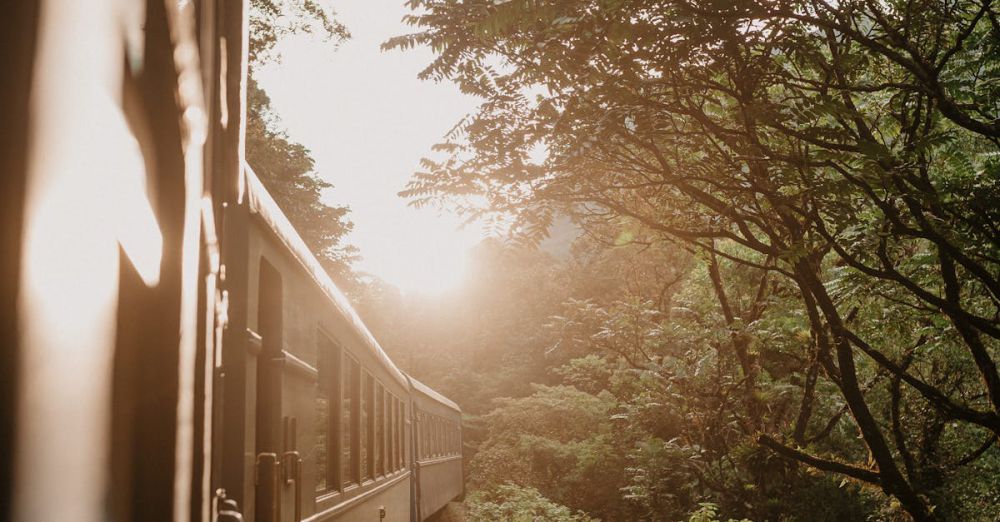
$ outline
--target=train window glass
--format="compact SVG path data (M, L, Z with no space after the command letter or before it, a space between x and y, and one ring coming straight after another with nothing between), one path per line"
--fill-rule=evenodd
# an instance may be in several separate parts
M375 396L376 405L375 412L376 417L375 436L375 444L374 448L376 465L376 475L385 475L385 448L386 434L385 391L383 385L377 382Z
M423 425L422 418L420 413L414 413L412 421L412 428L414 432L415 448L414 448L416 460L420 460L424 457L423 440L424 440L423 433Z
M393 411L396 399L392 394L387 393L386 398L386 414L387 430L385 443L386 453L386 467L387 473L395 471L396 467L394 464L394 434L397 426Z
M401 458L400 456L403 451L401 434L403 429L402 418L400 414L400 407L401 403L399 399L394 397L393 400L393 413L392 411L394 428L393 437L391 444L394 449L392 456L392 466L394 470L398 470L401 468L400 463Z
M362 479L370 479L374 477L374 462L373 458L374 444L374 420L375 422L373 393L374 385L374 379L369 373L365 372L362 391L361 416L361 455L360 462Z
M396 432L396 443L399 444L399 469L406 469L406 439L403 438L403 423L406 422L406 403L402 401L399 401L399 408L396 412L396 417L400 428Z
M398 410L399 400L393 396L391 402L391 409L390 416L393 428L393 435L389 441L390 451L390 461L392 470L395 471L399 469L398 462L398 457L400 450L397 437L394 435L402 429L399 421Z
M424 459L428 457L430 448L429 443L429 420L427 414L421 413L421 455Z
M316 466L316 492L325 492L336 487L339 482L339 439L337 430L339 422L340 390L340 351L336 344L320 332L318 339L317 354L319 377L315 402L315 417L314 421L315 439L312 455Z
M383 454L383 469L387 475L392 470L390 450L391 448L391 439L393 427L391 415L392 409L392 397L386 389L384 396L384 403L383 418L385 425L382 444Z
M359 449L360 443L358 431L360 427L359 411L360 393L360 370L358 362L345 355L342 367L342 382L343 386L341 420L341 473L342 485L346 485L359 482Z
M329 381L327 355L323 353L322 344L320 344L318 356L319 377L314 407L314 419L315 441L312 454L316 467L316 490L320 492L325 491L327 487L327 450L328 440L327 431L329 416L329 393L327 380Z

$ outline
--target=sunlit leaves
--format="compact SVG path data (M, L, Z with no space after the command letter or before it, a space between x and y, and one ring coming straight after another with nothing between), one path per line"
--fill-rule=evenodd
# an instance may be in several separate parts
M695 253L709 272L692 271L690 293L673 295L667 308L638 291L628 299L570 301L549 325L559 336L554 349L594 349L627 368L608 381L624 400L613 418L660 435L649 411L669 419L687 419L687 433L713 433L689 444L735 470L715 476L698 467L699 483L744 499L761 518L770 518L764 475L788 477L787 463L745 440L752 431L774 432L820 454L883 469L887 493L907 501L885 500L884 512L948 510L946 479L910 468L940 466L939 455L976 444L968 434L941 440L932 435L946 425L948 408L927 398L936 394L993 418L1000 410L983 385L998 378L992 364L1000 349L1000 242L997 141L1000 137L996 8L982 2L811 2L794 0L731 2L689 0L465 2L414 0L413 35L388 43L387 47L430 46L437 54L423 76L455 83L484 100L407 187L416 204L437 202L477 217L503 214L529 245L544 235L554 213L568 213L591 236L621 248L672 240ZM812 495L842 498L836 482L817 481ZM657 462L631 466L646 481ZM867 424L860 441L850 430ZM896 390L891 373L906 375ZM531 155L541 145L545 157Z

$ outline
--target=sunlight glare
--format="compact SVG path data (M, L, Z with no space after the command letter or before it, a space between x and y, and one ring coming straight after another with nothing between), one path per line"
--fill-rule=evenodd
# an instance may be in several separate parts
M121 118L120 99L122 46L120 28L116 26L116 2L48 2L41 16L32 105L32 125L24 217L21 286L18 301L22 346L29 347L19 361L21 382L18 395L18 410L31 413L18 419L16 467L21 478L14 493L16 509L14 520L102 520L105 506L101 500L107 475L105 466L111 422L109 411L119 269L116 227L120 205L111 158L118 156L120 143L108 139L103 129L120 125L112 120ZM59 502L53 502L49 485L60 482Z
M108 175L116 180L112 185L115 189L113 196L117 213L115 221L119 243L143 280L149 286L155 286L159 280L160 264L162 256L163 238L147 195L145 167L139 146L127 127L120 111L115 111L115 115L120 117L108 118L109 141L116 144L117 153L109 156L116 163L108 165Z
M460 230L449 233L447 228L435 222L434 216L417 216L405 227L412 233L395 237L396 243L391 247L397 254L365 257L364 268L373 272L406 294L439 295L455 289L463 282L468 266L468 240ZM379 237L394 237L389 233L383 233ZM391 223L384 224L391 227Z

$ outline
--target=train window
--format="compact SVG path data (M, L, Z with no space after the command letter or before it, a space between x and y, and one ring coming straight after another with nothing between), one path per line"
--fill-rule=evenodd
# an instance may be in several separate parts
M319 379L315 401L314 410L315 442L313 452L314 461L316 465L316 489L321 492L327 489L327 451L328 439L327 435L329 416L329 395L327 383L329 376L323 361L325 357L321 353L319 367Z
M398 457L400 450L397 437L394 436L402 429L399 420L398 409L399 401L394 395L391 400L391 408L390 417L393 428L393 435L388 443L391 449L390 454L390 464L393 471L399 470L398 461Z
M386 429L385 393L383 385L377 382L375 396L376 404L375 413L376 417L375 436L375 446L374 446L376 466L376 475L386 475L385 463Z
M362 391L361 416L361 475L363 480L374 478L374 429L375 425L374 402L374 380L370 373L365 372Z
M339 442L337 429L339 421L340 391L340 349L328 338L320 332L317 353L319 377L315 402L315 441L313 451L313 459L316 465L316 492L325 492L337 486L339 473Z
M341 442L341 484L345 486L359 482L360 452L360 439L359 435L360 421L359 417L360 387L360 368L358 362L345 355L342 367L342 377L343 391L342 395L341 428L342 437Z
M399 428L396 432L396 442L399 446L399 468L402 469L406 468L406 439L403 438L403 423L406 422L406 403L402 401L399 401L399 407L396 411L396 417Z
M394 434L397 427L394 415L394 407L396 399L392 394L387 393L386 398L386 414L387 430L385 443L386 451L386 472L390 473L396 470L394 458L395 453L394 442Z
M404 450L402 437L403 429L403 419L400 413L401 407L401 401L394 397L393 406L394 439L391 444L394 448L393 457L393 468L397 470L401 469L401 455Z
M420 415L420 454L421 458L427 458L429 449L428 440L428 420L426 414L422 413Z

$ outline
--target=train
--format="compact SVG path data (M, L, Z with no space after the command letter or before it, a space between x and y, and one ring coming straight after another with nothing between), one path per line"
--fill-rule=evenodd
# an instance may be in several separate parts
M249 0L94 0L90 2L27 0L13 4L0 23L6 74L0 88L0 103L8 116L0 124L5 139L0 147L2 249L0 262L0 519L23 521L216 521L221 522L424 521L464 494L462 410L454 402L398 368L287 219L245 159Z

